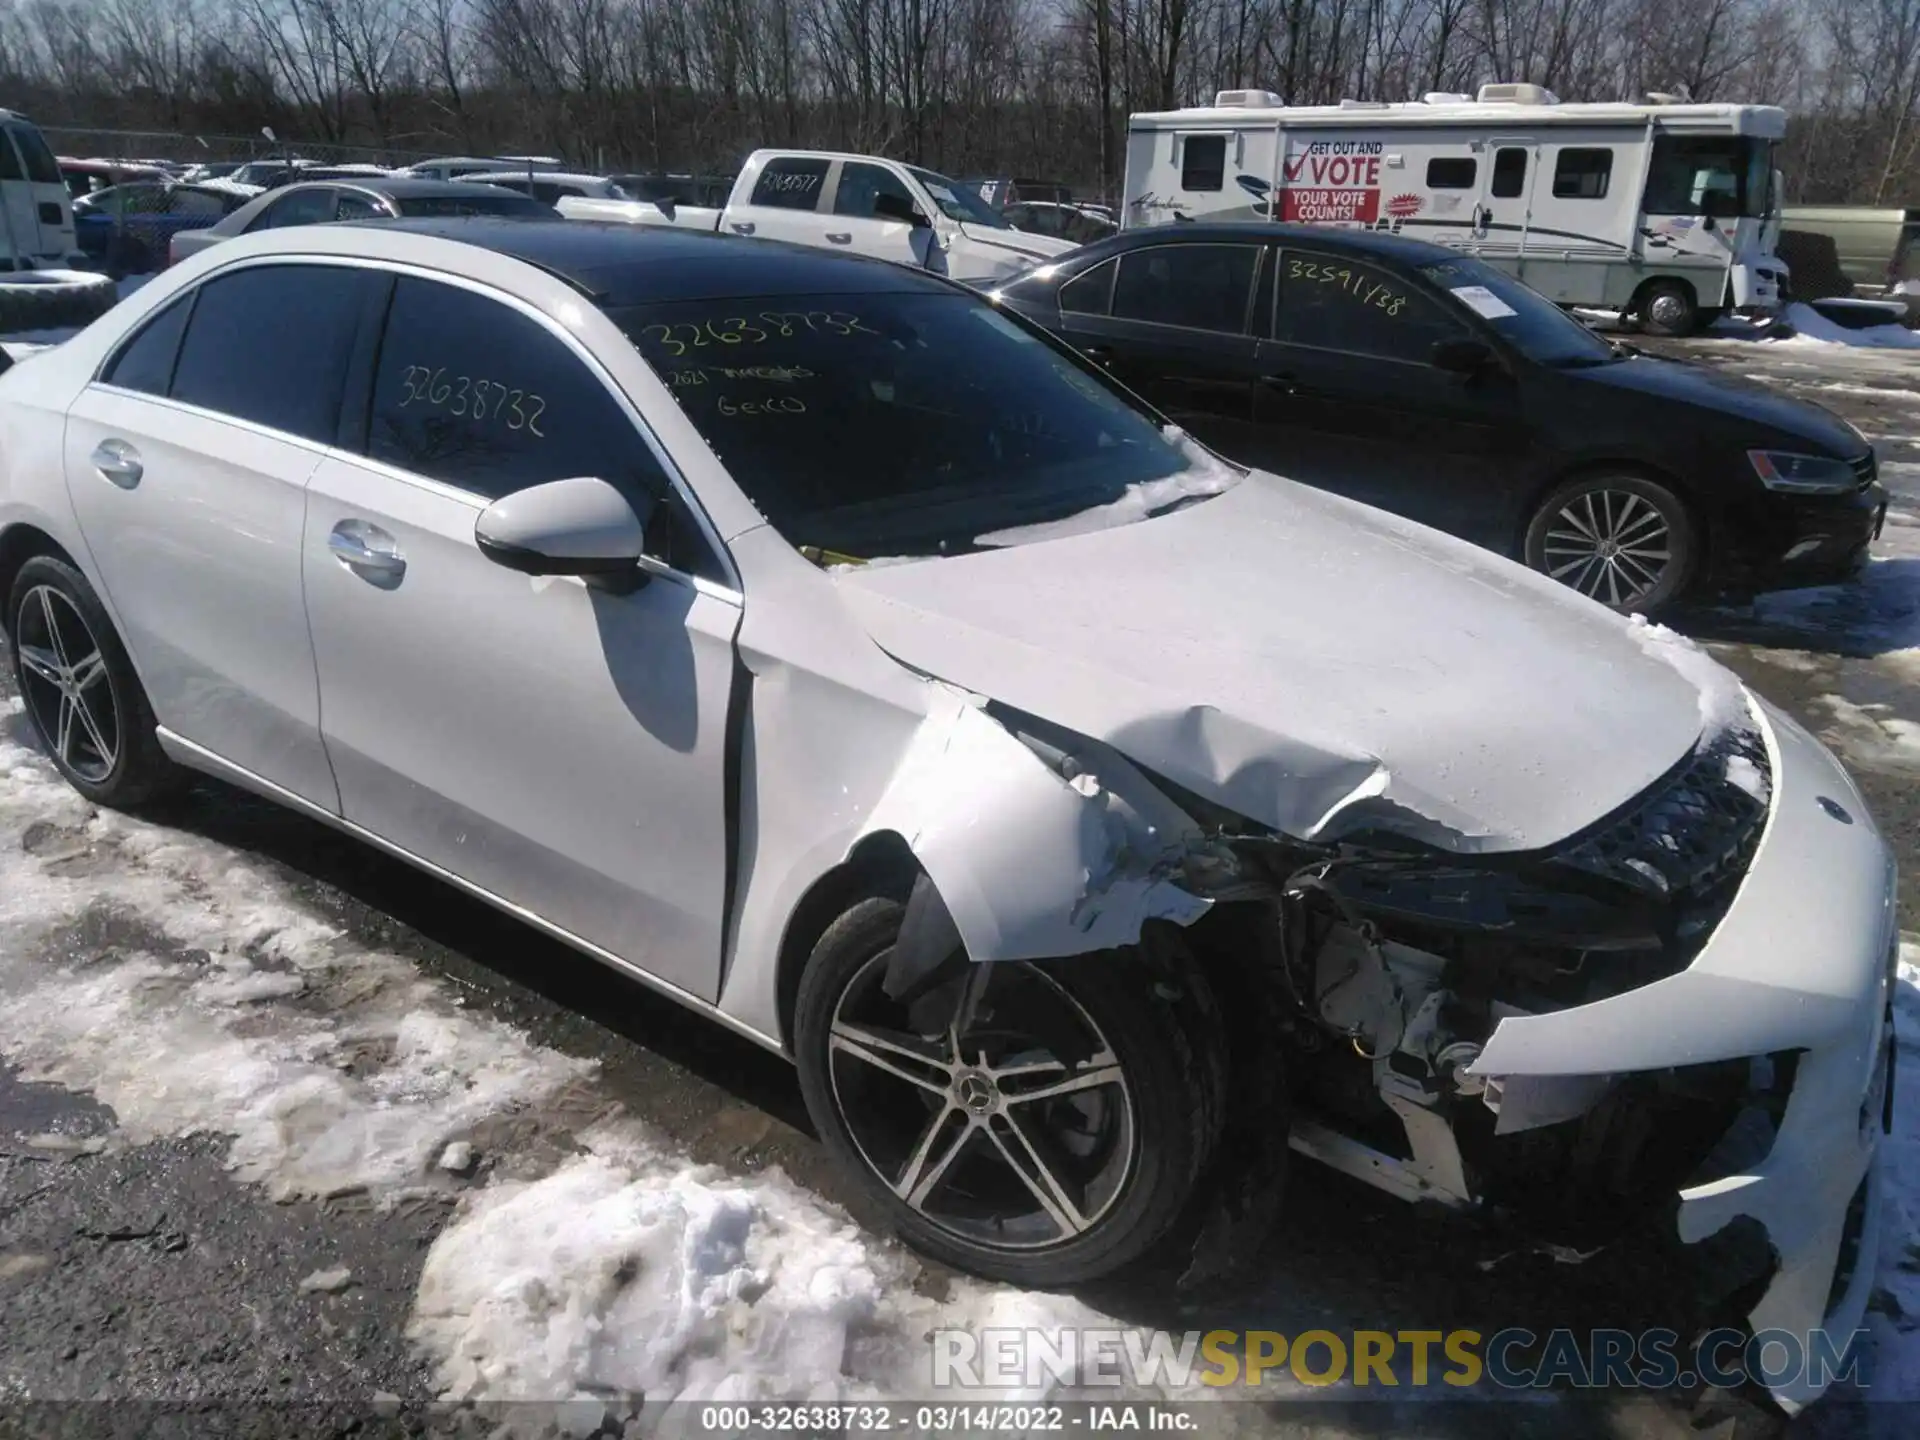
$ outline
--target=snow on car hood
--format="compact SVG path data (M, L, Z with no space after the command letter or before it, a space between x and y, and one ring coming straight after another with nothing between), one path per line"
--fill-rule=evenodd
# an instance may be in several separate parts
M1059 237L1047 236L1025 231L1004 230L971 223L962 223L959 227L962 234L975 243L1001 249L1035 259L1048 259L1077 248L1074 242Z
M1629 622L1535 573L1409 521L1258 473L1219 496L1157 519L998 550L836 574L843 595L876 643L908 666L1107 743L1134 762L1238 813L1304 839L1330 840L1368 828L1392 830L1456 852L1532 850L1556 843L1635 797L1692 750L1710 708L1697 675Z

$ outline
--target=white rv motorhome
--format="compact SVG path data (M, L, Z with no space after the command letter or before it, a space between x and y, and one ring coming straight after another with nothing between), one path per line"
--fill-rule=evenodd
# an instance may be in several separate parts
M1685 333L1729 308L1763 312L1778 307L1787 267L1775 256L1779 208L1773 149L1785 130L1786 112L1774 106L1680 103L1656 94L1644 104L1563 102L1537 85L1484 85L1476 97L1438 92L1408 103L1344 101L1332 106L1289 107L1270 91L1222 91L1211 106L1130 117L1122 228L1184 220L1263 220L1388 230L1463 250L1505 269L1559 303L1625 309L1661 333Z

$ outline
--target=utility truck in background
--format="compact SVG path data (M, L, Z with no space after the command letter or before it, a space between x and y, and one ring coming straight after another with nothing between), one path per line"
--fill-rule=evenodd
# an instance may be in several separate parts
M1500 267L1562 305L1620 309L1657 334L1687 334L1730 310L1766 314L1780 305L1788 268L1777 256L1781 189L1773 151L1785 132L1786 113L1773 105L1691 104L1657 93L1642 103L1565 103L1535 84L1488 84L1474 96L1439 92L1405 103L1344 100L1333 106L1287 106L1278 95L1258 90L1219 91L1212 106L1130 116L1122 228L1204 219L1270 221L1392 231L1459 249Z
M872 156L813 151L759 150L749 156L721 209L677 204L670 199L576 201L561 208L571 217L676 225L847 251L923 268L975 285L990 285L1075 247L1071 241L1016 230L975 191L924 168Z

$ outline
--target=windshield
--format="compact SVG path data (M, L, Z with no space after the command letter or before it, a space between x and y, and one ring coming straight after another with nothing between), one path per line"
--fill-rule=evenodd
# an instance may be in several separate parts
M1526 285L1476 259L1456 258L1420 266L1421 272L1458 304L1477 315L1524 355L1542 365L1565 367L1600 364L1618 358L1618 353L1605 341Z
M553 217L553 208L526 196L503 189L498 197L478 196L417 195L392 197L402 216L411 217L437 217L482 215L502 216Z
M611 311L755 506L789 542L819 564L956 554L1124 523L1227 489L1239 473L1134 406L1085 366L978 299L962 294L886 293L681 302Z
M936 204L947 217L956 221L997 229L1012 229L1005 218L986 203L976 190L965 187L937 173L909 166L908 171L925 187Z
M1772 142L1743 136L1679 136L1659 133L1654 139L1643 207L1646 215L1690 215L1724 217L1763 217L1767 214L1772 170Z

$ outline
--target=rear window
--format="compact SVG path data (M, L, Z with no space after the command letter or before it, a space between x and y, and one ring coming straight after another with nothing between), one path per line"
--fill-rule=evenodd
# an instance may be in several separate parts
M423 195L396 197L394 202L403 216L422 217L474 216L480 215L499 216L551 217L555 213L552 208L526 196L503 190L498 196L469 196Z
M890 293L685 302L617 310L613 315L751 500L786 539L818 562L949 554L1044 538L1056 523L1084 529L1129 520L1227 488L1237 474L1121 395L1087 366L973 297L954 294Z

